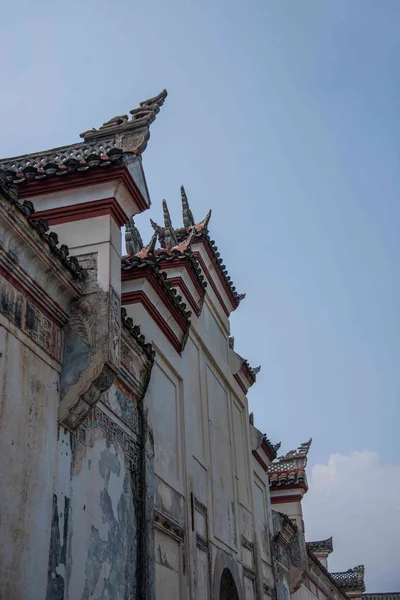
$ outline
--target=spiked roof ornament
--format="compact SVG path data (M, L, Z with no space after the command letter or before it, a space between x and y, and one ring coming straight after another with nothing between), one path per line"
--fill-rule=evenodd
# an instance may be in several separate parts
M164 198L162 202L163 208L164 224L165 230L164 228L165 234L165 244L168 249L170 249L178 245L178 241L175 232L174 228L173 228L171 219L166 200Z
M135 254L142 250L143 246L143 242L140 233L135 224L133 217L131 217L129 223L126 224L125 236L126 248L128 254Z
M237 307L242 299L244 299L245 294L238 294L234 286L216 246L214 241L210 239L208 231L208 226L211 216L211 209L207 214L205 218L197 224L191 211L184 186L181 186L182 217L184 226L176 230L172 226L168 210L163 200L164 214L164 227L162 227L150 219L151 224L153 228L158 234L160 244L163 249L170 250L176 246L180 247L184 246L189 249L191 242L196 242L203 239L213 255L214 262L216 269L232 300L233 305Z
M187 228L194 226L195 224L194 218L192 213L190 209L186 193L183 184L181 188L182 214L184 227Z

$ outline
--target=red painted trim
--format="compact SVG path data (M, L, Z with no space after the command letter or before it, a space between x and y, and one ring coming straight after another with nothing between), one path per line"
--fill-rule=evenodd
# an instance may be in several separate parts
M286 503L301 502L302 498L302 495L298 494L299 495L287 496L283 496L273 497L271 494L271 504L279 504Z
M175 259L169 260L163 260L159 263L161 270L167 271L168 269L175 268L181 266L185 268L193 283L200 297L203 298L205 294L205 289L199 280L198 276L193 267L193 264L185 257L176 257Z
M253 450L252 453L255 458L264 470L266 473L268 470L268 466L258 453L257 451Z
M234 374L234 378L237 382L239 386L242 390L245 395L247 395L247 391L248 391L243 383L240 378L238 374Z
M44 314L45 316L59 327L63 329L68 319L68 317L62 308L51 299L44 290L31 280L29 281L35 289L35 295L26 287L23 284L14 274L9 271L0 263L0 274L19 292L30 302ZM58 315L52 312L46 304L41 300L44 296L65 316L64 320L60 319Z
M147 311L150 316L177 352L180 353L182 348L182 344L175 334L147 296L142 290L140 290L133 292L121 293L121 305L126 305L140 303Z
M244 362L241 369L241 370L251 386L255 383L255 378L251 375L249 370L246 364Z
M122 281L130 281L144 279L150 283L157 294L183 331L185 331L189 328L190 324L184 316L179 308L170 295L168 290L153 269L146 266L147 267L134 268L130 270L122 270L121 277Z
M272 492L273 491L282 491L282 489L288 490L297 489L303 489L306 493L308 490L308 486L304 483L306 482L302 482L300 483L296 483L286 484L276 485L275 483L271 483L270 487ZM275 473L271 473L271 475L274 474L275 476Z
M261 445L261 447L264 452L271 462L276 458L272 451L269 447L265 440L266 439L263 439Z
M116 178L119 178L129 191L141 212L149 208L139 189L129 171L127 166L123 163L119 163L111 166L94 168L78 173L73 173L60 176L44 177L43 179L24 182L19 185L19 194L21 199L24 199L44 194L48 194L87 186L111 181Z
M115 198L104 199L54 208L35 212L32 218L37 219L41 217L45 218L50 226L70 222L92 218L105 215L111 215L120 229L129 219Z
M193 253L200 265L210 284L220 303L225 313L229 318L230 312L226 306L216 285L199 251Z
M197 316L199 316L201 312L201 309L192 295L184 280L179 276L172 278L168 278L168 280L174 288L179 288L182 292Z
M225 279L220 266L209 244L206 240L206 238L202 237L201 240L207 252L210 259L216 268L216 272L231 302L234 307L233 311L239 306L239 302L237 301Z

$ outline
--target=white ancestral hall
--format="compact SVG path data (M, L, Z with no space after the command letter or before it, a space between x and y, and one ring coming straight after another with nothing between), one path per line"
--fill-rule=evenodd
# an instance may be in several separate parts
M306 544L301 502L307 487L306 466L311 440L277 459L279 446L258 431L248 410L247 393L259 372L235 351L228 318L245 297L237 292L209 232L210 213L198 222L193 216L185 190L181 188L182 224L174 228L164 200L162 225L152 222L155 234L146 246L132 218L151 206L141 159L150 135L150 128L167 96L165 91L131 111L81 135L83 141L44 152L0 160L0 484L0 598L15 600L256 600L343 600L361 597L365 591L363 566L336 575L328 572L327 557L333 548L332 539ZM364 595L370 600L399 600L400 595ZM127 255L122 257L121 229L125 224Z

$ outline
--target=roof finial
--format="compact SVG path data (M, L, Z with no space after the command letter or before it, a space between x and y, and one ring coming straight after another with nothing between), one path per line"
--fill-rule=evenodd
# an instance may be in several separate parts
M163 211L165 231L165 245L168 250L178 245L178 241L175 232L173 228L171 219L166 200L164 198L162 202L163 207Z
M140 233L135 224L133 217L131 217L129 223L126 224L125 239L126 245L126 249L129 254L135 254L140 251L143 247L143 242Z
M182 215L183 215L183 223L185 228L193 227L195 224L194 218L192 213L190 209L186 193L183 184L181 187Z

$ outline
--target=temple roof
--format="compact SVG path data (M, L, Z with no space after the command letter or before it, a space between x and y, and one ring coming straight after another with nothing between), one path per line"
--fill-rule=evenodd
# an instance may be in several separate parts
M325 540L308 542L307 543L307 548L311 550L314 553L325 553L330 554L333 550L333 538L331 537Z
M360 565L355 567L344 572L331 573L331 576L333 579L342 590L346 592L355 591L359 591L364 592L365 590L364 575L365 569L363 565Z
M165 249L171 249L187 243L188 237L195 243L201 239L205 241L211 252L214 258L214 262L217 269L226 285L231 296L235 307L237 307L242 299L244 299L245 294L238 294L225 266L215 243L210 237L208 233L208 224L211 217L211 209L202 221L196 223L192 213L184 187L181 186L182 215L184 226L175 230L172 224L167 204L164 199L163 205L164 227L151 220L151 224L158 236L161 247Z
M132 117L124 116L116 117L105 123L98 129L92 129L80 134L84 141L69 145L55 148L41 152L32 153L0 160L0 169L4 169L7 182L20 183L52 177L84 172L90 169L99 167L105 168L121 160L125 153L139 155L145 150L150 134L149 126L155 119L168 93L164 90L158 96L141 102L139 108L130 111Z
M7 179L3 171L0 170L0 193L6 200L10 211L16 209L20 215L26 218L29 225L40 237L47 245L52 255L60 261L74 279L81 283L86 278L86 273L75 256L70 256L68 247L64 244L59 246L58 234L50 230L47 221L42 218L36 219L32 218L35 212L34 204L30 200L25 200L21 203L18 199L18 188L13 184L8 183Z

